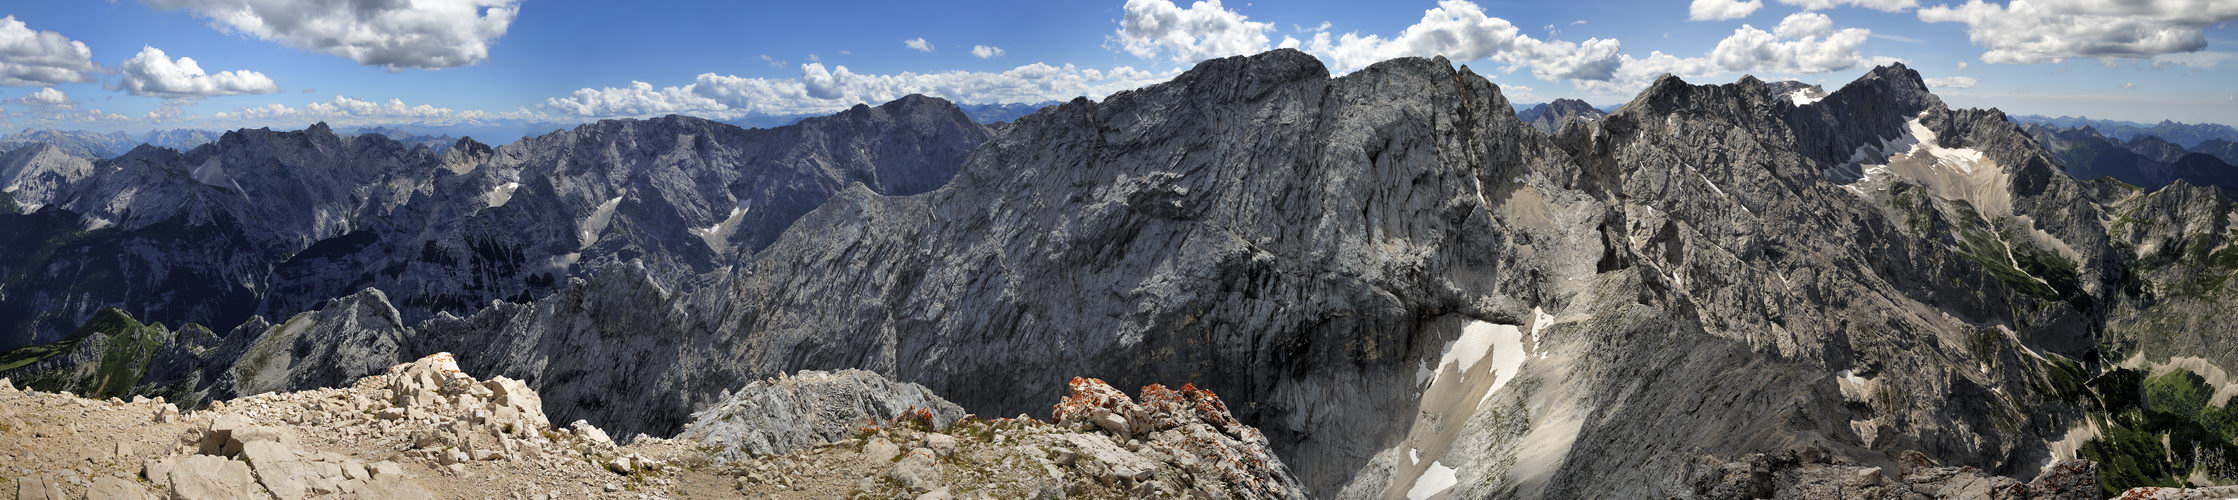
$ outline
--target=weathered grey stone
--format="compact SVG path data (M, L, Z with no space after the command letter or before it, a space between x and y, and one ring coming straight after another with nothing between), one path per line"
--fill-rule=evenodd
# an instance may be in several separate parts
M15 478L16 488L16 497L20 500L67 500L68 498L56 480L45 474L35 474L28 476Z
M961 408L919 385L897 382L872 372L855 369L829 372L807 370L783 377L753 382L695 413L679 437L695 439L722 447L717 459L728 460L786 452L845 439L866 426L885 425L914 409L926 409L934 418L934 426L945 426L965 414Z
M898 483L909 492L928 492L945 486L941 476L936 455L933 451L921 447L911 450L899 460L895 462L886 474L888 478Z
M86 495L89 500L145 500L153 497L147 488L132 480L112 475L104 475L94 479L88 488Z
M174 464L170 471L166 483L174 499L190 500L205 499L233 499L267 495L264 489L256 483L247 464L218 456L197 454L184 457Z

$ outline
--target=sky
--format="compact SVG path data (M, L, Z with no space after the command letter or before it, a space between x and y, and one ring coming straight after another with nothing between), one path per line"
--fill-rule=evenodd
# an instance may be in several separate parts
M301 127L320 120L339 126L565 123L677 113L721 119L757 114L824 113L919 92L971 105L1095 98L1165 80L1206 59L1291 47L1313 54L1338 75L1393 57L1442 55L1489 77L1513 103L1578 97L1596 105L1622 104L1665 72L1695 83L1730 83L1745 74L1839 86L1879 64L1902 62L1921 72L1935 92L1955 107L1997 107L2014 114L2072 115L2121 120L2238 123L2238 0L1816 0L1522 1L1488 0L1179 2L1168 0L1044 0L976 3L822 2L495 0L113 0L109 1L18 1L0 5L0 131L45 128L135 132L175 128Z

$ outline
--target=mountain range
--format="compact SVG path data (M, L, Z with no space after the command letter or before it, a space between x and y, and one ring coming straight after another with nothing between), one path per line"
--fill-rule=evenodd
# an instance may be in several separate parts
M2065 116L2049 117L2038 115L2020 115L2012 117L2013 121L2026 125L2035 124L2058 128L2091 128L2108 137L2123 141L2134 140L2141 136L2150 136L2188 148L2197 147L2210 140L2220 140L2225 142L2238 141L2238 129L2229 125L2212 123L2185 123L2166 120L2153 124L2125 121L2096 119Z
M2220 466L2238 459L2225 393L2238 260L2231 199L2208 166L2215 144L2113 138L2023 125L1996 109L1951 109L1902 63L1876 68L1834 91L1755 79L1703 86L1666 75L1611 113L1560 100L1522 119L1496 83L1441 58L1392 59L1339 77L1302 51L1209 60L1163 84L1045 107L993 129L949 102L918 96L757 130L690 117L601 121L492 148L464 138L440 154L375 134L239 129L186 152L150 146L94 161L41 145L8 152L0 171L16 210L0 217L0 297L9 347L0 374L109 373L65 389L198 402L338 385L435 352L454 353L462 370L525 381L555 421L583 419L623 435L675 436L700 412L751 382L799 370L864 369L925 387L974 414L1036 414L1076 376L1128 387L1182 380L1219 391L1239 421L1255 426L1313 496L1642 497L1807 496L1830 471L1919 495L2004 494L2087 467L2103 489L2238 480ZM2137 177L2068 152L2117 152L2182 171ZM1968 468L1995 476L1961 483L1919 475Z

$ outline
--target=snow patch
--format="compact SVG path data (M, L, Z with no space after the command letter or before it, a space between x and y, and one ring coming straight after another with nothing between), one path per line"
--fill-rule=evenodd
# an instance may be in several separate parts
M1504 385L1516 377L1522 365L1529 358L1522 342L1522 333L1516 325L1497 325L1479 322L1471 325L1471 329L1479 327L1490 330L1492 338L1497 344L1492 354L1492 368L1496 377L1480 403L1499 391Z
M1409 460L1410 465L1419 463L1419 456L1420 450L1417 448L1410 448L1409 453Z
M1923 112L1904 124L1898 136L1858 147L1844 163L1826 168L1822 173L1830 181L1858 195L1886 189L1893 178L1924 186L1933 196L1945 199L1967 201L1987 217L2003 217L2011 214L2010 174L1999 167L1981 151L1969 148L1942 147L1935 131L1923 122L1929 112Z
M520 183L516 181L509 181L493 189L484 195L487 207L492 208L503 206L508 203L510 199L520 186Z
M600 236L611 221L614 212L623 197L617 196L603 202L583 221L579 238L581 243L579 248L588 248L596 244Z
M713 225L702 228L688 228L688 232L702 239L705 244L719 255L726 253L729 247L729 239L736 231L737 227L748 211L741 200L741 205L733 208L723 220Z
M1438 462L1433 462L1427 470L1415 480L1413 484L1407 492L1407 499L1412 500L1423 500L1444 492L1457 484L1457 475L1455 470Z
M1448 345L1436 365L1440 372L1437 377L1442 378L1442 372L1445 367L1455 365L1456 370L1465 374L1478 362L1490 354L1494 340L1493 324L1479 321L1473 321L1463 329L1462 335Z
M1787 94L1785 97L1791 101L1795 106L1801 106L1815 103L1825 98L1827 94L1822 92L1815 96L1810 95L1812 90L1808 88L1800 88Z
M1431 377L1434 386L1447 366L1452 366L1465 377L1478 362L1490 357L1493 363L1491 370L1497 377L1487 393L1494 392L1514 377L1528 356L1523 343L1523 334L1517 325L1505 325L1479 321L1473 321L1464 327L1461 336L1449 344L1436 365L1437 370Z

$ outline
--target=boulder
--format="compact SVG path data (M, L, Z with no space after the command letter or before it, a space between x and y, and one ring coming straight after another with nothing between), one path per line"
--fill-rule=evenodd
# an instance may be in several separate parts
M872 437L864 446L863 452L867 459L877 462L887 462L895 458L901 451L898 445L883 437Z
M578 420L570 424L570 429L574 434L591 443L605 447L611 447L615 445L611 438L602 430L589 424L586 420Z
M59 483L43 474L37 474L16 479L17 486L16 497L20 500L67 500L68 498L61 489Z
M933 451L939 456L951 456L958 450L958 443L955 437L938 433L928 433L923 436L920 446Z
M928 492L944 486L935 453L930 449L918 448L909 451L907 455L896 461L887 474L888 478L893 480L910 492Z
M252 479L250 467L242 462L211 455L190 455L180 460L172 466L165 481L174 499L232 499L264 496L266 492Z
M94 480L88 489L86 497L90 500L145 500L151 497L150 493L147 488L134 481L113 475L104 475Z

